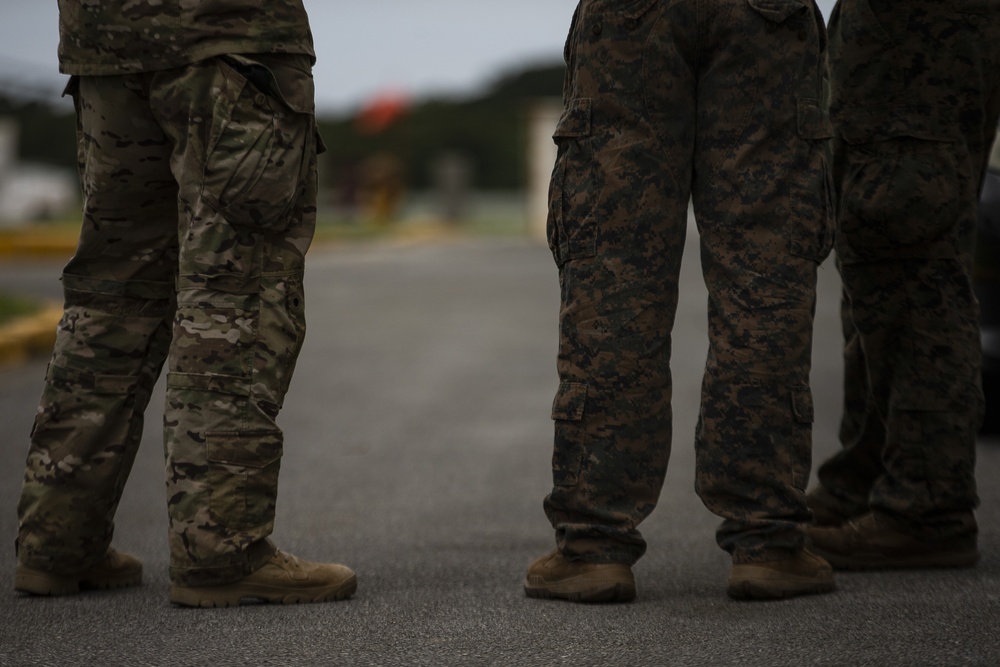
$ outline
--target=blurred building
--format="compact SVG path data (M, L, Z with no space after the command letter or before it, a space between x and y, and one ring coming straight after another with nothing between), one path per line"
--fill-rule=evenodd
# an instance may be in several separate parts
M58 217L73 209L78 199L78 185L75 175L65 170L41 165L33 165L20 162L18 158L19 129L17 123L10 119L0 118L0 227L10 227L22 225L27 222Z
M549 204L548 191L557 152L553 137L563 106L560 99L544 99L536 102L528 112L527 197L527 213L529 233L539 240L546 240L546 226Z

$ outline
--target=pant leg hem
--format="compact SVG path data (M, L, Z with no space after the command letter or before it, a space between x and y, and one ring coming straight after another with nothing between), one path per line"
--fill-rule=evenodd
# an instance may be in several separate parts
M205 566L205 565L182 567L170 566L170 579L172 583L195 587L221 585L236 583L263 566L277 551L276 547L270 540L266 539L253 544L240 554L228 562L222 564Z

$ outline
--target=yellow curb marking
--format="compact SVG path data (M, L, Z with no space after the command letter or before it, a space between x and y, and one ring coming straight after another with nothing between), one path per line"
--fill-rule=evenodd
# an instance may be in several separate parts
M8 366L25 362L32 356L49 353L55 343L58 324L62 314L62 306L50 306L43 311L33 315L16 318L7 324L0 327L0 366Z

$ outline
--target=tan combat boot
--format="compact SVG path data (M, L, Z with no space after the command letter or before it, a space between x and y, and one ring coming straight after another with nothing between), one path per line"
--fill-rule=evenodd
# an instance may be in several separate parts
M59 596L75 594L85 590L115 589L136 586L142 582L142 563L136 558L109 547L104 557L98 562L83 572L71 575L62 575L47 571L34 569L20 564L16 567L14 587L16 591L36 595Z
M634 579L630 566L618 563L591 563L568 560L557 550L538 558L529 568L523 585L527 597L564 599L576 602L623 602L632 600L637 595Z
M803 550L790 558L781 560L754 563L734 564L731 569L728 585L728 595L735 599L781 599L800 595L824 593L834 590L835 586L831 567L826 561L807 550Z
M175 584L171 586L170 601L175 604L192 607L222 607L239 606L243 598L258 599L272 603L289 604L326 602L347 599L355 593L357 586L356 576L352 570L345 566L337 564L315 563L301 560L292 555L277 551L263 566L236 583L201 587L185 586Z
M818 526L838 526L867 512L867 506L856 506L847 504L822 486L818 486L806 494L806 502L814 517L814 524Z
M856 570L906 568L958 568L975 566L979 559L974 518L968 518L968 533L967 537L938 539L913 534L902 524L883 514L872 512L837 527L812 527L807 530L812 543L812 549L838 569Z

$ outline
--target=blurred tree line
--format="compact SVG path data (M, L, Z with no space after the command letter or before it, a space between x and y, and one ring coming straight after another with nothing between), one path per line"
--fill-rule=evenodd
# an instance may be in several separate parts
M373 133L360 126L356 114L320 115L318 119L321 133L330 150L325 156L321 173L324 186L335 187L339 179L372 155L393 154L400 160L408 187L420 189L433 186L435 165L442 155L450 153L461 154L471 165L474 187L482 189L516 189L523 186L525 175L525 117L534 99L560 97L565 67L560 63L532 67L508 73L500 77L482 93L466 98L435 98L414 101L400 116L379 132ZM20 125L19 156L21 160L56 165L76 170L75 119L71 104L17 100L0 92L0 117L13 117Z
M409 187L422 190L433 185L435 167L441 155L449 153L461 155L470 162L475 186L482 189L516 189L524 186L525 174L525 118L534 100L561 96L565 67L561 64L531 68L502 76L482 94L468 99L431 99L414 103L401 117L377 134L367 133L354 116L337 118L320 118L320 132L331 150L325 161L327 178L335 179L371 154L388 153L396 155L402 162Z
M71 103L52 104L48 102L29 100L23 100L6 96L0 89L0 118L10 118L16 121L18 128L18 158L23 161L48 164L75 170L77 166L75 141L76 125L75 114Z

